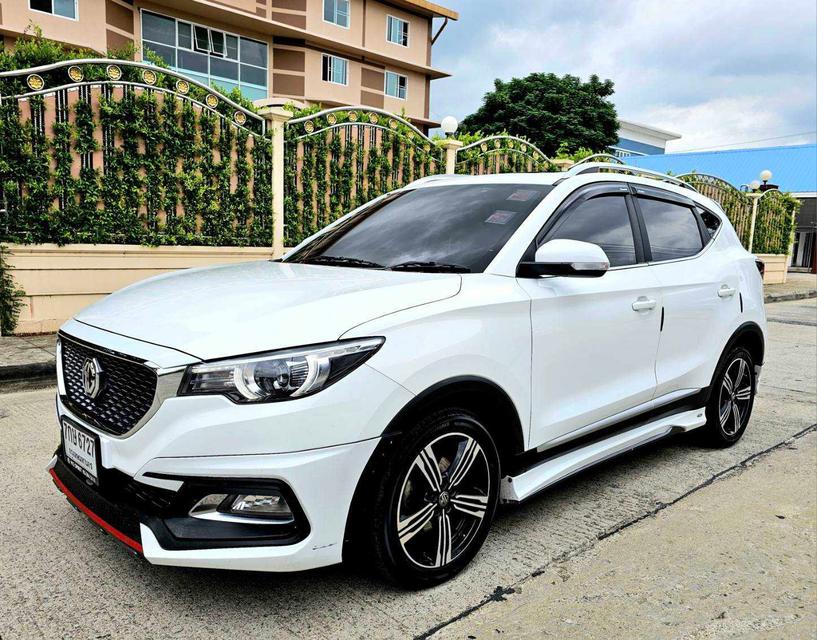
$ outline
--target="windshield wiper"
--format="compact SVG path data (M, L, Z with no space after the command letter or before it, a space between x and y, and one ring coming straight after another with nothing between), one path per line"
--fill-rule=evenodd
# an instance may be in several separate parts
M383 268L383 265L370 261L350 257L334 256L321 255L305 259L302 262L306 264L316 264L331 265L366 268Z
M457 273L470 273L471 269L461 265L446 263L440 263L432 261L410 261L401 263L388 267L389 270L398 271L440 272Z

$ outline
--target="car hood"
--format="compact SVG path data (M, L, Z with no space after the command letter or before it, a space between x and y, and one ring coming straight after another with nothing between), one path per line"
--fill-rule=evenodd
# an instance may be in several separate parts
M263 261L188 270L161 275L130 286L103 299L79 313L76 320L115 333L175 349L206 360L336 340L345 332L359 324L390 313L454 296L460 290L461 276L453 274L411 273Z

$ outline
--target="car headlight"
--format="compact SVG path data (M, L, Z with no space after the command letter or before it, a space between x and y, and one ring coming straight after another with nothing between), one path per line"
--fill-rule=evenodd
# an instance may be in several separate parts
M359 366L379 349L385 340L381 337L352 340L268 353L263 355L191 365L186 372L178 395L224 395L239 403L253 403L286 400L305 396L324 389Z

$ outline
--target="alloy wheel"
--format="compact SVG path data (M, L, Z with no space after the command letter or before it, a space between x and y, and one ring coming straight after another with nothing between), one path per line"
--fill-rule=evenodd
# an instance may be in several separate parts
M720 390L719 403L719 418L724 434L731 437L739 432L748 417L753 391L750 365L744 358L739 356L730 363L725 370Z
M448 433L437 438L423 448L411 464L402 485L397 510L397 532L402 549L411 562L423 568L438 568L449 564L465 551L476 536L487 511L491 489L491 472L486 454L476 439L463 433Z

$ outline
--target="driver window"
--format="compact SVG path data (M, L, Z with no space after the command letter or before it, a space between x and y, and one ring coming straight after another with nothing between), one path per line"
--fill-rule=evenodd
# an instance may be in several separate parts
M611 267L632 265L637 263L633 231L624 195L610 194L579 202L562 215L555 225L544 238L545 242L554 239L570 239L588 242L599 245L607 254Z

